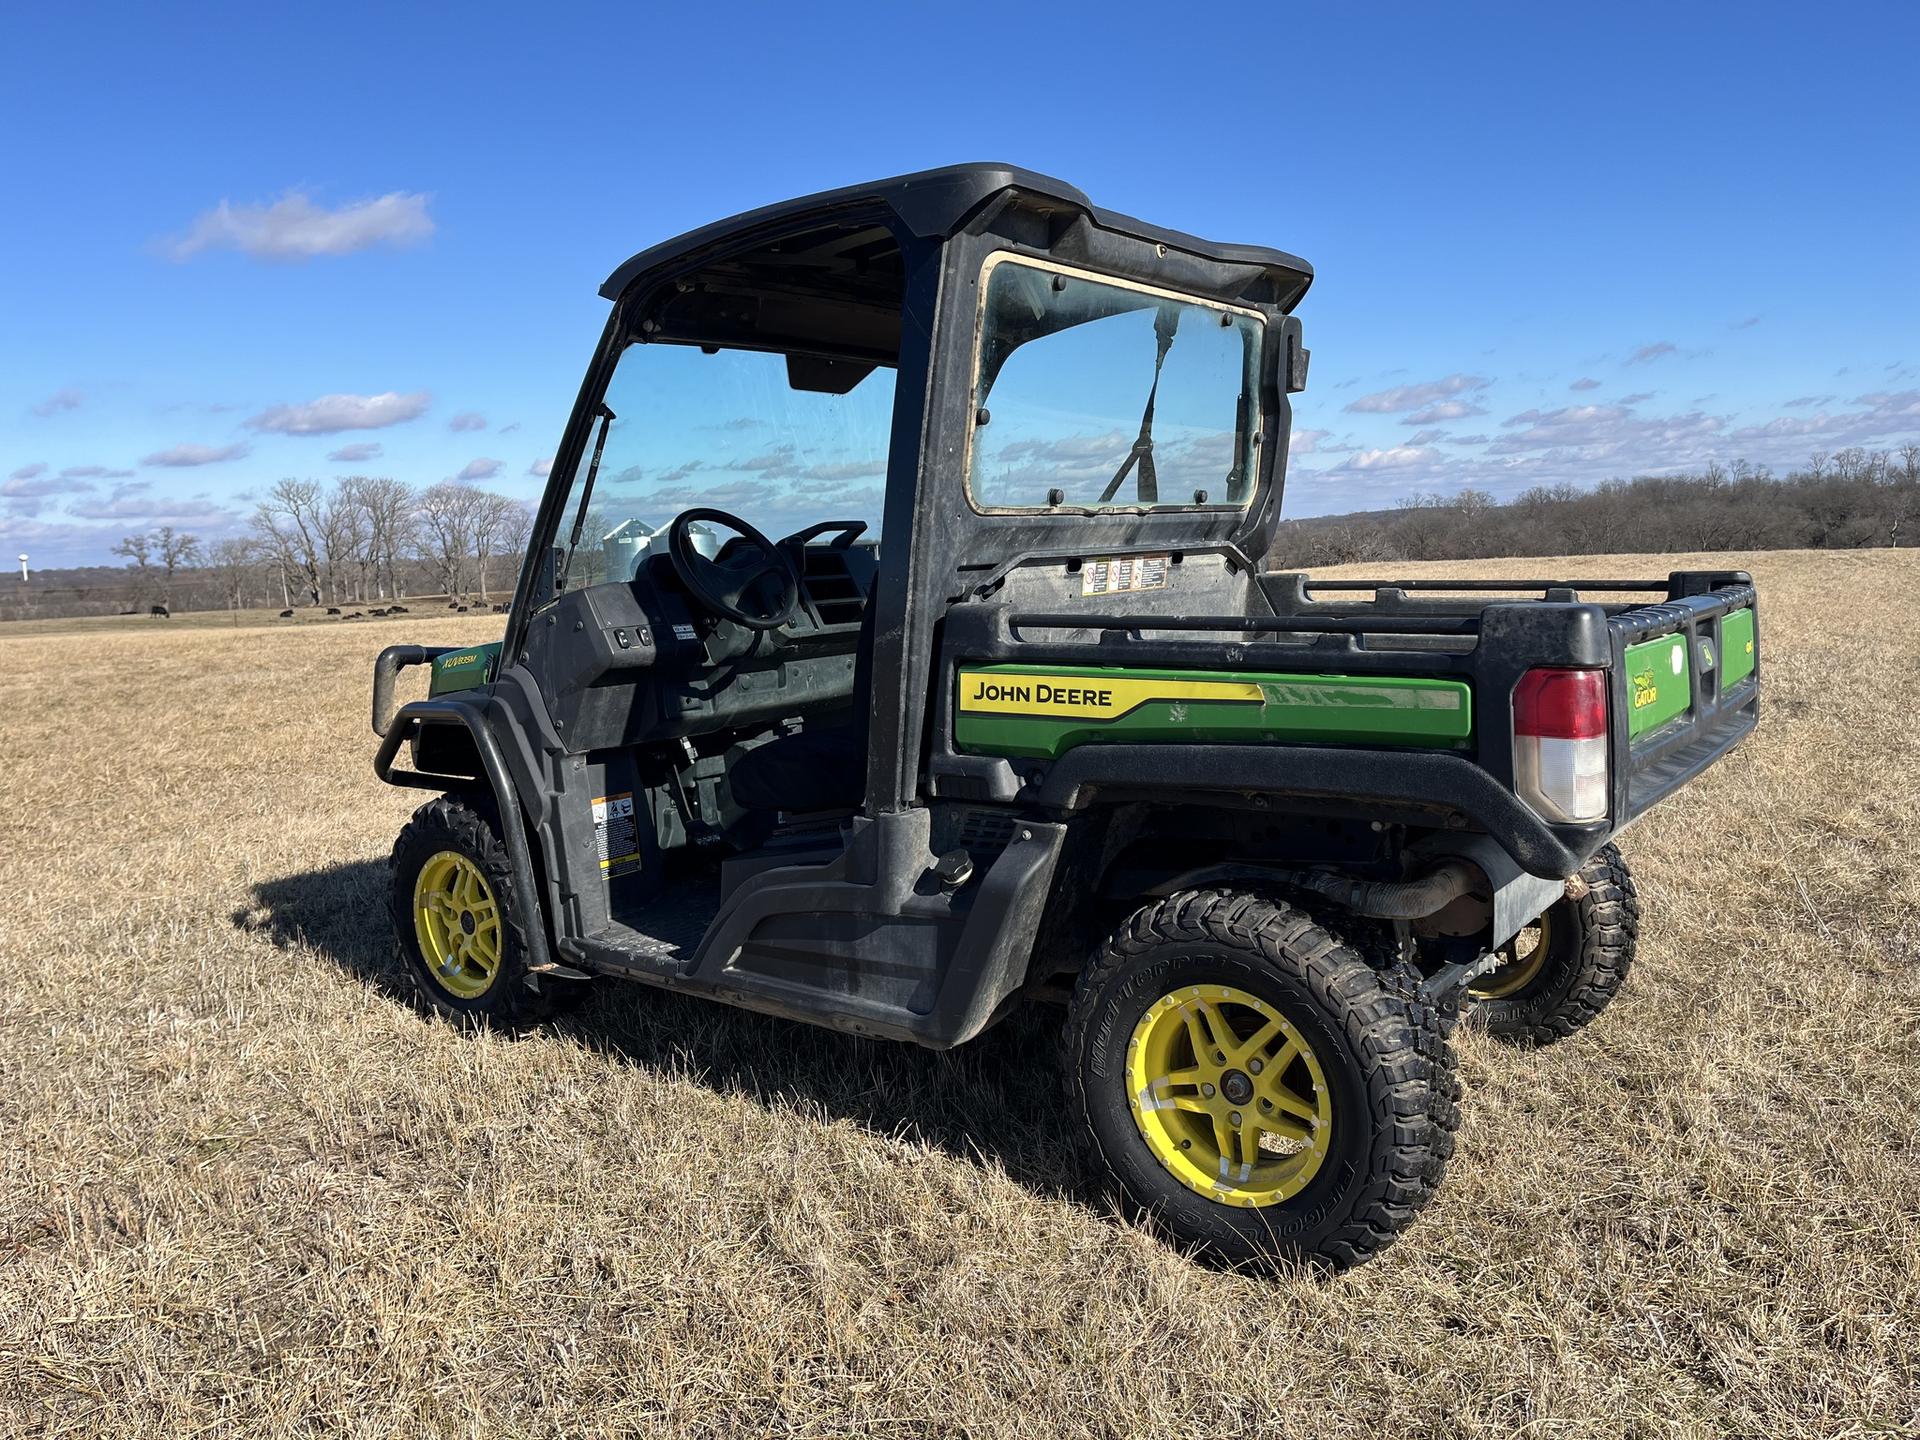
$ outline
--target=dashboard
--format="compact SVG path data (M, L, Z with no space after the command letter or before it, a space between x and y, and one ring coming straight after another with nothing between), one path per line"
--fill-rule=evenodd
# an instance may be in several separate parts
M791 618L774 630L756 631L711 614L690 594L665 555L645 555L630 580L606 582L564 594L531 618L521 659L533 673L567 752L576 753L760 727L782 719L844 707L852 692L861 623L878 568L878 542L844 532L832 543L779 542L800 575L800 600Z

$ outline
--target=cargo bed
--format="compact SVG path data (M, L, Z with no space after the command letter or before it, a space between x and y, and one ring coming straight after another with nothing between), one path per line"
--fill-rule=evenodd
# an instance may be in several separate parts
M1493 834L1523 867L1540 875L1568 875L1605 841L1744 737L1758 721L1760 663L1755 588L1747 572L1674 572L1662 580L1317 580L1302 574L1258 574L1252 600L1270 613L1229 616L1018 608L982 601L957 603L949 612L930 768L935 793L957 798L1075 810L1147 761L1165 764L1196 791L1284 794L1303 801L1393 803ZM1516 796L1514 689L1528 672L1555 668L1605 672L1606 803L1603 819L1567 822ZM1182 688L1265 689L1263 715L1235 723L1171 701L1111 724L1066 722L1051 736L1035 723L965 713L965 703L989 707L1000 687L1055 676L1082 688L1104 674L1136 687L1188 675ZM1336 712L1353 691L1392 678L1418 703L1412 682L1454 682L1470 695L1471 728L1358 725L1342 737ZM1296 718L1321 688L1328 719L1310 727ZM1171 733L1169 719L1186 714L1190 728L1183 738Z

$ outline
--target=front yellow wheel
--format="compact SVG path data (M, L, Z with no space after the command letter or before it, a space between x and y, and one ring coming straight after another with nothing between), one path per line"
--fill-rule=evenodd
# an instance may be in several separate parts
M432 854L419 868L413 891L413 920L419 950L431 978L449 994L461 1000L476 1000L490 989L500 974L502 955L501 911L493 890L479 864L463 852L449 849Z
M1328 1082L1319 1058L1296 1026L1260 996L1225 984L1182 986L1151 1005L1134 1027L1127 1051L1129 1097L1134 1122L1157 1160L1186 1187L1219 1203L1247 1207L1274 1205L1299 1193L1320 1170L1332 1142L1334 1118Z

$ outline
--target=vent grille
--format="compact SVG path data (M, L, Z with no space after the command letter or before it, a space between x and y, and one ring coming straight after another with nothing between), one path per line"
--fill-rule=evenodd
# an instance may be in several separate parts
M1015 816L1001 810L977 810L967 813L961 823L960 844L978 867L999 856L1012 841L1018 822Z
M808 594L825 625L858 624L864 611L864 599L842 553L836 548L809 546L804 549L804 576Z

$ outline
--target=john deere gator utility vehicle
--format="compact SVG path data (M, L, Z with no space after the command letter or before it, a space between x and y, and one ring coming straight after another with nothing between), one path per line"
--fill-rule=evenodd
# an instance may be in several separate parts
M1297 307L1313 272L1293 254L1202 240L1101 209L1071 185L1006 166L970 164L809 196L707 226L636 254L601 289L613 308L559 446L501 642L453 650L398 646L379 657L373 696L381 779L443 793L418 811L393 849L393 916L408 965L433 1007L507 1026L534 1020L599 977L630 979L853 1032L942 1048L966 1043L1026 1000L1063 997L1067 1112L1098 1175L1173 1236L1228 1260L1288 1255L1350 1265L1392 1241L1438 1184L1458 1117L1449 1027L1463 1007L1497 1033L1536 1043L1567 1034L1604 1008L1633 960L1638 902L1614 835L1755 727L1760 676L1754 590L1744 572L1591 583L1320 581L1262 566L1280 511L1291 401L1309 374ZM392 708L397 673L430 665L430 696Z

